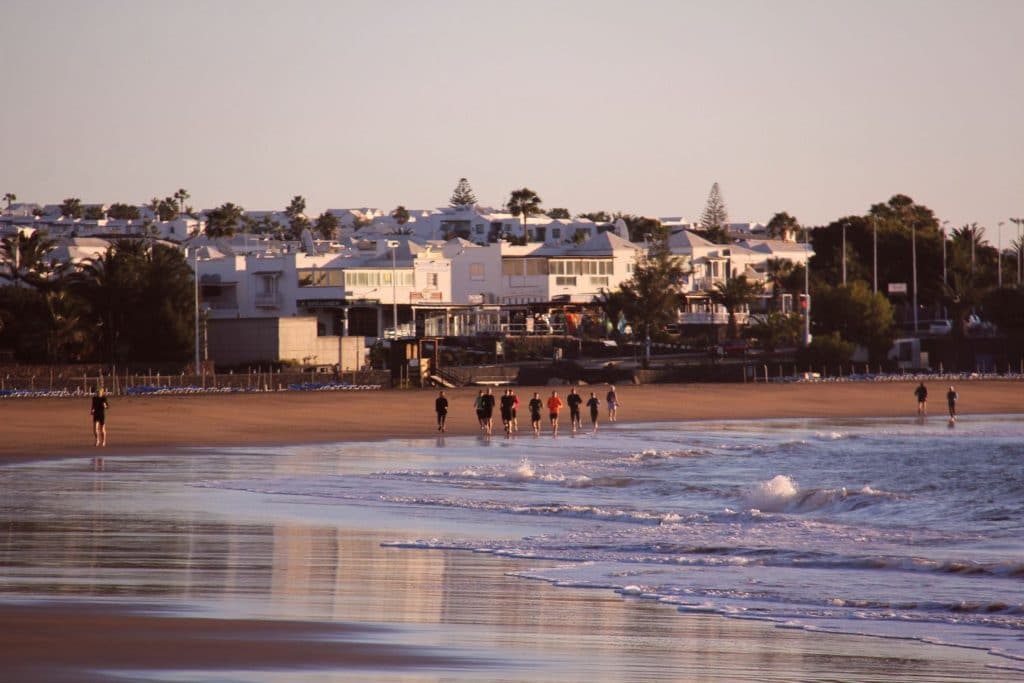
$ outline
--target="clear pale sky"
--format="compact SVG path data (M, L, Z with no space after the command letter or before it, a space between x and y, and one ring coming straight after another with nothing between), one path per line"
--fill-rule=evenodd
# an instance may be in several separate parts
M445 204L459 177L468 177L481 203L500 206L514 187L530 186L546 207L699 217L712 182L719 181L732 220L765 220L785 210L807 224L821 224L904 192L955 226L977 220L992 241L1002 220L1004 244L1017 232L1007 217L1024 217L1024 1L637 1L493 2L489 1L287 2L268 0L198 2L5 0L0 8L0 64L4 81L0 120L0 192L15 192L20 200L53 203L74 195L88 202L143 202L187 187L197 209L232 201L249 209L283 208L295 193L307 197L309 214L330 207L428 208Z

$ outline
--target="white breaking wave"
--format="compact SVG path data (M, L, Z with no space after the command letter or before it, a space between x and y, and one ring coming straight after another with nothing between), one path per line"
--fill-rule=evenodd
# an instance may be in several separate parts
M844 487L835 489L810 489L803 491L793 479L784 475L777 475L771 479L761 482L747 490L742 498L748 509L764 512L787 513L804 513L817 511L838 512L846 512L859 509L882 501L896 499L895 495L865 486L853 492Z

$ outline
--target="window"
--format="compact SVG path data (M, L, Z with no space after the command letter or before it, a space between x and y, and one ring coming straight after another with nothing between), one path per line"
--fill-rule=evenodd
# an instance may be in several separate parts
M523 276L525 271L524 267L526 265L522 259L504 259L502 263L502 274L506 276Z
M527 259L526 264L526 275L544 275L548 274L547 259Z
M590 276L590 284L593 286L601 286L605 287L609 286L609 278L606 276Z
M561 236L561 229L556 227L557 228L552 228L551 234L553 239L559 239Z
M556 286L575 286L576 284L577 278L573 276L557 276L556 279Z
M437 273L427 273L427 287L438 288L439 277Z
M344 283L346 287L354 288L359 287L376 287L392 285L392 272L390 269L378 271L358 270L344 270ZM396 286L413 286L414 275L411 269L396 270L397 277ZM339 271L339 281L341 276Z
M475 226L475 230L476 234L480 235L484 234L485 226L482 224L478 224Z
M298 269L297 273L298 287L306 287L341 286L343 283L343 272L337 269L324 270L315 268L313 269Z
M469 266L469 274L471 280L485 280L485 265L482 263L471 263Z

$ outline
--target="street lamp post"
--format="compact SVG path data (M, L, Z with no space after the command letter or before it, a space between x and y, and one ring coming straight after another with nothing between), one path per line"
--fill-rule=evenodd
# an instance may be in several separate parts
M847 254L846 231L847 225L844 221L842 225L842 283L844 287L847 285Z
M809 231L805 227L804 231L805 239L805 251L806 258L804 272L805 270L804 315L804 322L803 343L804 347L810 346L811 341L810 326L811 304L809 290L809 266L810 260Z
M946 227L949 222L944 220L941 225L942 251L942 276L944 285L948 285L947 276L947 262Z
M1024 218L1010 218L1009 220L1015 224L1018 230L1017 247L1017 276L1018 274L1017 280L1018 288L1021 284L1022 280L1022 252L1024 252L1024 244L1021 240L1021 228L1024 223Z
M200 353L200 318L199 303L200 299L199 292L199 279L198 266L199 254L198 247L194 247L194 306L195 328L195 371L198 376L200 373L201 362Z
M392 282L393 314L393 323L395 339L398 339L398 325L397 312L398 308L397 299L397 284L396 279L397 275L396 266L396 251L400 243L396 240L387 240L387 247L391 250L392 262Z
M918 335L918 296L917 273L916 244L916 223L911 222L912 250L912 269L913 291L912 301L913 313L914 335Z
M999 221L997 227L997 274L998 288L1002 288L1002 260L1001 237L1001 229L1005 222Z
M873 293L877 294L878 290L878 273L877 250L877 218L872 215L873 239Z

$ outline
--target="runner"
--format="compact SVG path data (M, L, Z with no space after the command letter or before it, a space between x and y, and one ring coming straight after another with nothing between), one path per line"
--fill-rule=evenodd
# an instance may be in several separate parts
M547 402L547 404L553 436L557 436L558 428L559 412L563 406L563 402L558 396L557 391L553 391Z
M534 392L533 396L528 405L530 412L533 429L535 436L539 436L540 432L541 418L541 412L543 407L543 403L538 392Z
M617 417L617 409L619 405L616 390L614 385L611 385L606 397L608 412L608 417L610 422L615 422Z
M590 417L594 432L598 431L598 425L600 401L594 392L591 392L588 400L586 404L590 410Z
M446 432L446 421L448 409L448 401L443 390L441 390L435 401L435 409L437 416L437 428L439 432Z
M512 433L513 414L515 398L511 389L506 389L500 400L500 410L505 436L510 437Z
M571 429L572 433L576 433L577 429L581 429L581 424L580 407L583 401L581 396L577 393L575 387L572 387L566 399L566 402L570 410Z

